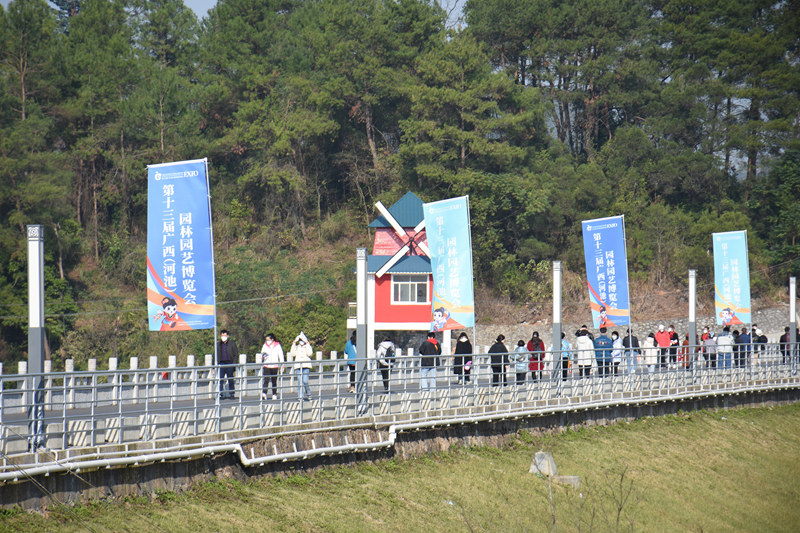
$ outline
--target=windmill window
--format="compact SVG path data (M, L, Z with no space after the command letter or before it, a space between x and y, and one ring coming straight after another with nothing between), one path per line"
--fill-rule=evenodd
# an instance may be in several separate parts
M412 303L425 304L430 303L428 291L429 285L429 276L426 274L419 275L409 274L396 274L392 276L392 303L399 304L407 304Z

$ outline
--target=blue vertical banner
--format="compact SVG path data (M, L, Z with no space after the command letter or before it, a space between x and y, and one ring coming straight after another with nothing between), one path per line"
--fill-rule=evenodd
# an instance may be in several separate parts
M624 215L606 218L582 221L582 228L587 280L593 324L595 328L626 325L630 324L630 311L626 247L624 227Z
M464 196L430 203L423 204L423 209L427 241L430 254L433 279L433 298L431 330L439 331L471 327L475 325L471 237L468 197Z
M715 274L715 308L718 325L738 325L751 323L750 290L749 268L746 231L732 231L734 232L713 233L714 266Z
M216 324L214 262L209 190L206 159L148 165L147 296L150 331L176 331L214 328Z

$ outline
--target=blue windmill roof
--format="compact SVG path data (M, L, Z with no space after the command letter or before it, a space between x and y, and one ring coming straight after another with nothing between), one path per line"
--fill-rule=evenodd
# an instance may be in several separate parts
M400 260L389 269L387 273L396 274L429 274L432 272L430 259L424 256L403 256ZM367 273L376 273L392 256L369 255L367 258Z
M413 228L422 221L424 217L422 208L423 202L420 198L413 193L409 191L394 204L387 209L403 228ZM369 224L369 228L387 228L391 226L384 216L380 215L379 217Z

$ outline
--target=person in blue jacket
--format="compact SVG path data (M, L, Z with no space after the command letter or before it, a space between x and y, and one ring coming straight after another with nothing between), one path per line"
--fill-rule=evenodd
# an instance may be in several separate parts
M600 335L594 339L594 345L599 377L609 375L612 361L612 354L613 342L606 334L608 329L602 326L600 329Z
M356 368L357 355L356 348L356 334L354 331L347 342L344 350L347 357L347 362L350 372L350 384L349 391L354 394L355 390Z

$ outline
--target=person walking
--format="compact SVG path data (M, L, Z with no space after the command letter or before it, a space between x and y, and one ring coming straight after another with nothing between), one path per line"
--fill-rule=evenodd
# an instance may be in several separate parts
M624 347L623 342L619 335L618 331L614 331L611 336L613 347L611 354L611 365L612 363L611 372L614 376L619 374L619 367L622 361L622 355Z
M420 384L420 388L424 391L436 389L436 368L439 364L438 357L441 353L441 346L438 342L433 331L427 333L427 338L418 349L421 356L420 361L420 369L421 373Z
M717 343L713 332L709 331L703 343L703 354L708 368L716 369L717 365Z
M505 386L507 381L505 368L508 363L508 350L503 342L505 339L504 335L500 334L496 339L495 343L491 346L489 350L492 372L492 387L501 385Z
M734 349L734 339L731 334L729 326L725 326L720 334L716 337L717 353L717 359L718 367L724 369L731 368L732 364L732 357Z
M636 374L638 363L638 358L640 354L640 346L638 338L631 332L630 328L627 328L625 337L622 340L625 356L626 369L629 374Z
M565 334L562 330L561 337L561 367L562 381L566 381L568 379L572 364L572 346L566 338Z
M466 333L462 332L459 336L456 344L453 349L454 361L454 372L457 376L457 383L461 385L463 376L463 383L469 383L473 358L473 348Z
M301 331L299 335L293 341L290 351L290 358L294 363L294 367L298 382L297 383L298 400L311 400L311 393L309 385L309 376L312 365L312 360L313 350L309 343L305 334Z
M659 363L659 361L661 350L656 344L655 335L651 332L645 340L642 347L643 364L647 367L648 373L652 374Z
M268 396L268 386L271 381L272 387L272 400L277 400L278 396L277 387L278 375L283 372L284 352L282 347L273 333L268 333L261 350L263 357L263 368L264 372L262 398L266 400Z
M356 369L357 356L356 345L356 332L354 331L349 339L346 343L344 351L346 356L347 363L349 371L349 393L355 393Z
M528 371L528 365L532 355L526 348L526 344L524 340L519 340L517 345L515 348L513 353L509 354L509 362L514 366L516 377L516 384L521 385L525 383L526 375Z
M541 379L541 373L544 367L545 347L544 342L540 339L538 331L534 331L531 338L527 344L527 350L530 355L529 369L531 373L531 379L535 382Z
M238 349L234 340L230 338L228 330L222 329L220 333L220 338L217 344L217 355L220 379L219 386L220 399L235 399L235 382L234 378L235 372L235 363L238 356ZM226 380L228 386L226 391Z
M736 340L738 347L738 353L737 362L735 366L740 367L745 367L750 365L752 346L752 338L746 327L742 327L742 331Z
M668 354L671 340L670 339L670 334L666 331L664 325L660 324L657 331L654 336L656 345L659 349L659 361L658 363L661 368L666 368L668 363Z
M389 336L385 336L383 340L378 346L376 352L376 356L381 374L384 388L384 391L389 392L389 387L390 369L394 366L396 353L396 347Z
M600 329L600 335L594 339L594 346L599 376L606 376L610 374L611 360L611 355L613 346L613 342L606 334L608 329L602 326Z
M576 332L576 356L580 377L589 377L591 373L592 362L594 358L594 345L585 326Z
M674 325L670 325L668 329L669 337L669 362L672 369L677 369L677 362L678 354L680 343L680 339L678 334L675 330Z

